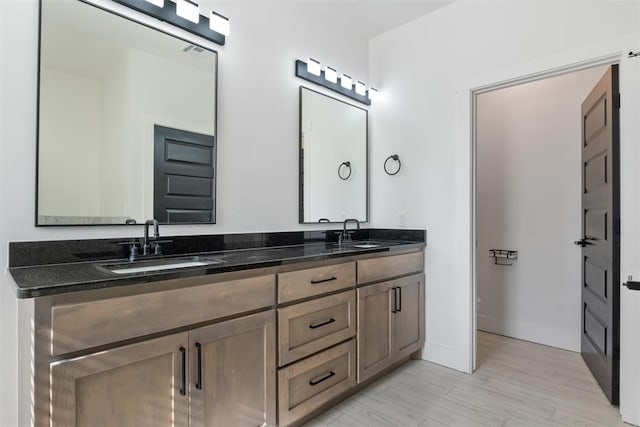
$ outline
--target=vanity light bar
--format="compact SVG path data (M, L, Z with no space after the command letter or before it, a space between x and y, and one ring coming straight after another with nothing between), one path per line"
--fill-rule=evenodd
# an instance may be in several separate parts
M322 69L320 62L312 58L308 58L307 62L300 60L296 60L295 75L300 78L312 82L341 94L362 103L366 105L371 105L371 101L377 93L377 89L370 87L368 91L364 82L357 80L354 85L352 77L342 72L339 77L336 69L327 65Z
M170 24L222 46L226 43L226 38L229 34L229 19L217 13L212 12L209 17L200 14L199 4L192 0L175 0L175 2L170 0L113 0L116 2L152 17Z

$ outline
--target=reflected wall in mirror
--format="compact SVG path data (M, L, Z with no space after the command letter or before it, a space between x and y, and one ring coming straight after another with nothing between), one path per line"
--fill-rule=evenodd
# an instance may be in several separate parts
M78 0L41 0L40 41L37 225L75 225L144 223L145 219L154 218L163 223L215 223L215 194L217 53L116 14Z
M368 174L367 170L368 146L368 111L304 87L300 87L300 223L341 222L347 218L353 218L363 221L368 221Z

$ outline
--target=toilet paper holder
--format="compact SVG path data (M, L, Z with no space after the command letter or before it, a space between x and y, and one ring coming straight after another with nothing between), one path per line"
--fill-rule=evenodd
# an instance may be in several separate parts
M518 251L513 250L501 249L489 249L490 257L494 258L494 265L500 265L509 266L513 265L513 262L509 263L504 260L513 260L518 258Z

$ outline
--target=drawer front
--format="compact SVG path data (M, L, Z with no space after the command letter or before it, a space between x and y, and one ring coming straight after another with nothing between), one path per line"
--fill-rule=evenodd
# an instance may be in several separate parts
M279 371L279 417L280 425L289 425L303 417L351 388L355 385L355 341L351 340L310 358L306 359Z
M234 315L275 305L275 275L266 275L258 277L138 295L121 297L89 302L57 306L52 308L52 354L57 355L145 335Z
M347 262L338 264L278 274L278 302L283 303L344 289L355 285L356 273L355 262Z
M420 252L369 259L357 261L358 277L357 284L362 284L394 277L420 272L424 270L424 254L421 250Z
M278 310L279 348L279 367L302 358L354 336L356 331L356 306L355 289L335 295L327 296Z

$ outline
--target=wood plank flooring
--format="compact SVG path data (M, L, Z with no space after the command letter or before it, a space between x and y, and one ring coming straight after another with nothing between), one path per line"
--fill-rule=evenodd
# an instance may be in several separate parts
M307 423L305 427L342 426L346 427L379 426L464 426L503 426L507 427L582 426L605 427L626 426L620 419L618 408L610 405L579 355L575 353L478 331L477 370L472 376L424 361L411 361Z

